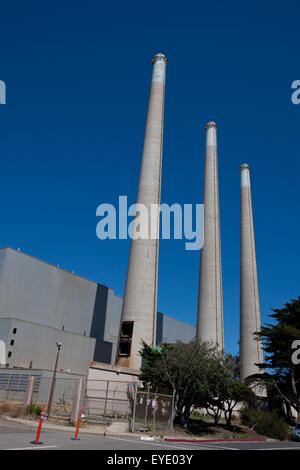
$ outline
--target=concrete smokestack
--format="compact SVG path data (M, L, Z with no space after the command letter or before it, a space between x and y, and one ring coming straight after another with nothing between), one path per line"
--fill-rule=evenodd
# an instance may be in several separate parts
M148 238L132 239L128 265L122 312L116 363L123 366L140 369L141 363L141 357L138 353L142 346L142 340L155 347L156 341L157 292L158 257L159 241L159 212L155 219L155 223L151 225L151 205L160 204L161 190L161 177L164 109L165 81L167 58L162 54L157 54L152 58L153 70L142 158L137 198L137 204L142 204L147 208L149 216L148 221ZM135 229L138 225L138 221L135 221ZM156 239L152 234L156 232Z
M201 252L199 282L197 324L197 338L203 341L209 341L215 343L222 351L224 347L223 316L222 285L221 260L220 225L218 175L216 125L214 122L208 122L205 128L206 132L206 147L205 164L204 187L204 244Z
M248 376L259 372L258 367L254 364L263 362L264 358L261 342L256 340L253 333L260 330L261 326L261 320L259 298L256 256L254 232L250 180L250 166L244 163L240 168L241 185L240 192L241 201L240 206L240 352L241 380L243 380Z

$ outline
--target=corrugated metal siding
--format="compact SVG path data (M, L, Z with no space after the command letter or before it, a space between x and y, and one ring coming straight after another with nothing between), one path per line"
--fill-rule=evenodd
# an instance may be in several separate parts
M34 388L34 392L38 393L40 385L41 375L29 374L18 374L0 373L0 390L5 390L25 392L26 390L28 379L31 375L36 377Z

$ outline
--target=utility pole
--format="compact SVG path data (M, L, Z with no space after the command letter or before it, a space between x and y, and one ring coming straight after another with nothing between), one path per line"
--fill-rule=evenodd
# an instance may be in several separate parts
M57 370L58 362L60 354L62 343L58 342L56 344L58 350L57 351L56 361L55 364L52 381L50 393L48 403L47 414L48 419L50 416L52 405L55 387L56 378L56 374Z

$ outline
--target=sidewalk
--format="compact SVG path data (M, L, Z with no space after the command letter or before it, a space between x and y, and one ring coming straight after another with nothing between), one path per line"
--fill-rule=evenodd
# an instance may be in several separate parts
M79 433L94 434L102 436L115 436L134 437L139 439L141 435L140 433L134 433L127 431L122 430L121 428L114 430L110 430L109 426L101 425L94 425L89 428L84 427L80 427ZM33 430L37 429L38 425L38 421L20 418L15 418L2 416L1 421L12 423L15 424L20 424L29 427ZM75 433L75 426L67 426L53 423L49 422L44 422L42 426L43 431L46 430L57 430ZM160 440L159 438L155 440Z

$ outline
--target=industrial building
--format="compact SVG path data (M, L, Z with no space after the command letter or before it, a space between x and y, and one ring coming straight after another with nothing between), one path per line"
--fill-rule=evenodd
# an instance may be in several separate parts
M122 307L122 298L116 295L114 290L14 249L7 247L0 249L0 367L53 370L57 351L56 342L62 342L58 371L86 376L91 364L101 363L114 365L115 361ZM157 318L156 341L157 345L166 342L173 343L177 340L190 341L195 337L195 327L158 312Z
M159 239L159 212L152 217L151 207L160 207L165 90L167 58L164 54L156 54L151 61L153 65L143 150L137 196L137 204L147 209L147 236L132 237L124 293L124 302L112 289L10 248L0 248L0 367L52 370L56 355L56 342L63 343L58 371L86 376L91 366L107 364L118 370L125 369L125 374L137 374L141 364L140 350L144 341L151 347L180 340L188 342L195 338L214 343L219 350L224 350L224 335L219 190L217 143L217 124L211 120L205 127L206 133L204 186L204 241L200 261L197 316L197 328L157 311ZM245 163L241 168L241 215L240 300L240 351L242 380L258 370L256 364L263 361L263 352L260 344L252 336L261 326L249 168ZM138 216L134 222L133 232L139 227L140 221Z

